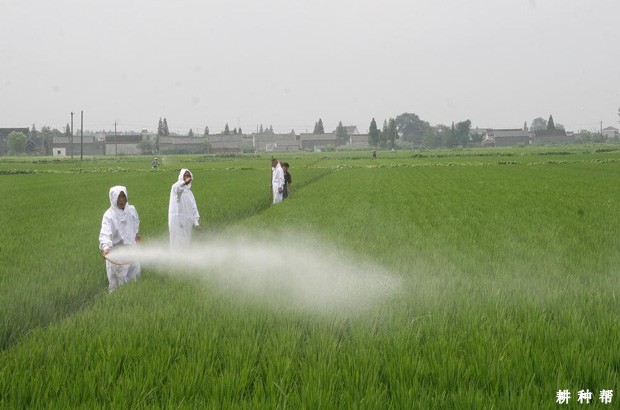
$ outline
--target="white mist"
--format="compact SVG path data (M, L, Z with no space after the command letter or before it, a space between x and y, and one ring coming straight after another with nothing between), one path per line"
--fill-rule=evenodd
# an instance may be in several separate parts
M190 248L172 249L166 244L146 244L135 247L124 247L110 253L109 258L114 262L139 261L143 267L154 269L173 276L189 275L206 279L215 286L283 302L286 306L314 311L357 310L368 308L380 301L393 295L400 288L401 280L375 264L360 261L351 255L342 255L336 248L307 241L293 241L290 236L280 236L276 239L241 237L217 237L207 241L194 243Z

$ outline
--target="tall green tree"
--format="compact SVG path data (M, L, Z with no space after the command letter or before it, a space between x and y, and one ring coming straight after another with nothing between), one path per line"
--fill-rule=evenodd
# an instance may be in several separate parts
M443 128L437 128L438 132L441 136L441 145L447 147L455 147L459 146L464 147L470 142L471 122L470 119L456 123L456 125L453 121L449 130L446 126L445 132Z
M343 125L341 121L340 121L336 129L336 137L340 142L344 144L348 141L349 137L344 126Z
M7 140L8 147L10 155L14 155L24 153L26 150L27 138L25 134L17 131L13 131L8 135Z
M313 134L323 134L325 133L323 123L321 118L320 117L317 123L315 123Z
M33 124L30 130L30 134L31 138L32 138L36 141L38 137L38 132L35 124Z
M380 133L379 140L379 144L382 148L386 148L387 147L388 135L388 125L387 120L384 120L384 121L381 132Z
M52 151L54 132L49 126L43 126L40 133L42 142L43 151L45 155L51 155Z
M162 128L163 130L164 136L169 136L169 129L168 125L167 120L164 116Z
M457 139L456 128L454 121L452 121L450 128L448 133L444 133L443 136L442 141L442 145L446 146L447 147L454 147L458 145Z
M404 113L395 117L395 120L398 132L404 141L421 143L426 132L430 127L429 123L420 119L419 116L413 113Z
M538 117L533 120L532 121L530 127L530 131L534 132L543 130L547 128L547 121L540 117Z
M547 123L547 129L550 130L554 130L556 129L552 115L551 114Z
M27 143L27 150L28 152L33 151L37 151L41 146L41 144L38 131L37 130L35 124L33 124L30 130L28 141L32 142L33 148L32 146L32 150L30 148Z
M370 124L369 129L369 145L373 146L377 146L379 142L380 132L377 127L377 125L374 117L373 117Z
M426 131L422 141L422 145L427 148L437 148L445 145L448 139L451 132L450 128L442 124L438 124L437 126L431 127Z
M477 143L481 142L484 138L484 134L476 132L477 133L472 133L470 134L470 138L471 142Z
M468 144L470 139L471 125L471 120L466 120L457 123L455 129L457 145L464 147Z
M388 122L388 133L387 138L389 145L390 150L395 148L395 141L398 137L398 132L396 123L394 118L390 118Z
M209 130L208 126L205 126L204 132L203 136L208 136L209 134Z
M194 129L190 128L188 134L189 137L193 137L194 135L193 130Z
M225 124L225 128L223 132L224 135L229 135L230 133L229 125L227 124Z
M155 154L159 153L160 139L160 137L164 136L165 134L164 135L163 121L161 117L159 119L157 132L153 146L153 150Z

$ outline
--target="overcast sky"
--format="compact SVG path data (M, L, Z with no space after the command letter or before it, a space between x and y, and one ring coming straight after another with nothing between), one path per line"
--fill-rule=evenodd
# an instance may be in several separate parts
M191 129L201 134L207 125L212 133L222 131L226 123L247 132L255 131L258 125L273 126L276 132L311 132L320 117L329 132L341 121L365 133L373 116L380 127L384 120L409 111L435 126L470 119L473 127L518 128L538 117L552 118L572 131L619 125L620 91L620 0L204 0L0 0L0 127L50 126L61 129L70 121L70 111L75 112L74 129L79 128L79 112L84 110L84 129L113 131L116 120L119 130L156 131L159 118L166 117L170 130L185 134Z

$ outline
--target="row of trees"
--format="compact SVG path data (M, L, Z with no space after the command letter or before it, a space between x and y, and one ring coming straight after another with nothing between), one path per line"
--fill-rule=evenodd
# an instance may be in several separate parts
M437 147L443 146L448 147L464 146L471 141L471 121L467 120L454 124L454 121L450 127L442 125L432 126L427 122L420 119L418 115L411 113L403 113L395 118L385 119L381 130L378 129L375 118L372 119L369 128L369 145L385 148L395 148L396 140L399 139L406 145L416 146ZM481 140L483 136L476 136L477 140Z
M431 126L427 121L423 121L419 116L413 113L404 113L394 118L384 121L382 129L378 128L374 117L371 122L369 128L369 145L385 148L394 148L398 138L405 145L430 148L466 146L473 143L475 144L481 142L484 136L480 133L472 133L470 119L454 123L449 126L441 124ZM524 130L533 132L546 129L551 130L564 129L563 125L555 122L552 115L548 120L538 117L533 120L528 130L527 123L524 124ZM588 132L585 138L593 141L601 138L594 138Z
M390 118L384 121L381 129L379 129L376 120L372 118L369 128L369 136L368 141L369 145L389 149L395 148L397 140L401 141L402 145L414 147L424 147L429 148L465 146L483 141L483 133L472 133L470 120L454 122L449 126L441 124L432 126L414 113L404 113L394 118ZM560 124L555 123L551 115L547 121L540 117L534 119L529 131L561 129L565 128ZM340 121L336 129L337 138L344 144L348 138L346 129ZM319 119L315 124L313 133L318 134L324 133L323 121ZM523 128L527 130L527 122Z
M543 130L547 129L548 130L557 130L555 129L562 130L566 128L560 123L555 123L552 115L551 114L548 120L546 120L542 117L538 117L533 120L528 130L527 123L524 123L524 130L534 132Z
M63 136L71 136L71 131L68 123L64 132L57 129L45 126L39 131L33 123L28 135L18 131L11 132L7 137L7 143L9 151L9 154L13 155L26 153L33 154L52 155L53 142L54 137Z
M168 136L170 135L168 126L166 118L160 118L159 120L157 136ZM224 130L220 132L220 135L230 135L243 134L241 127L235 128L231 130L228 124L225 124ZM269 133L273 134L274 133L272 125L268 128L263 128L263 125L261 123L259 132L268 134ZM210 130L208 126L205 126L203 136L207 136L210 135ZM192 137L195 135L193 129L190 128L190 129L186 135Z
M442 125L432 126L427 122L420 119L418 115L411 113L404 113L394 118L390 118L384 121L381 129L379 129L375 118L372 118L369 128L368 144L372 146L391 149L395 148L397 140L401 140L404 144L414 146L441 147L439 146L454 147L467 145L472 139L471 132L471 121L468 120L452 124L450 128ZM337 139L343 144L347 142L349 137L346 129L340 120L335 131ZM315 124L313 134L325 134L322 119L319 119ZM482 135L474 135L473 140L478 141L482 140Z

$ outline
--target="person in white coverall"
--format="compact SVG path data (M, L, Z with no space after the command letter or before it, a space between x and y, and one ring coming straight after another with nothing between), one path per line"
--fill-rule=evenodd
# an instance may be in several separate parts
M103 215L101 228L99 236L99 247L104 257L105 258L112 249L123 246L135 246L140 240L139 229L140 221L136 208L128 203L127 189L123 186L113 186L109 191L110 208ZM141 270L139 263L119 264L113 263L106 258L106 268L109 285L108 289L111 294L118 287L126 283L139 278Z
M271 162L272 168L272 186L271 184L272 192L273 204L276 204L282 201L283 197L284 185L285 181L284 176L284 172L279 162L273 157Z
M192 228L200 230L199 219L200 217L194 196L191 190L193 175L188 169L182 169L179 174L178 181L172 185L170 194L169 209L169 220L170 246L176 248L185 246L191 244Z

